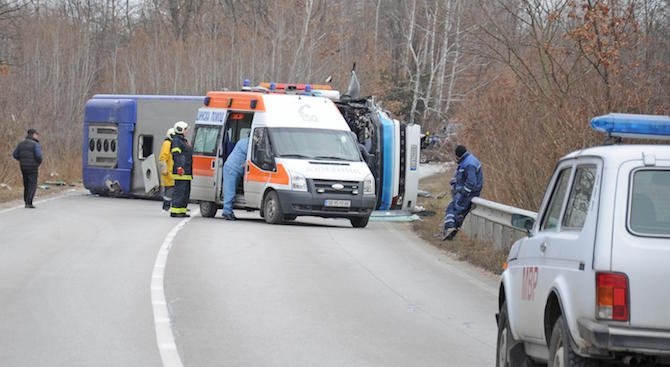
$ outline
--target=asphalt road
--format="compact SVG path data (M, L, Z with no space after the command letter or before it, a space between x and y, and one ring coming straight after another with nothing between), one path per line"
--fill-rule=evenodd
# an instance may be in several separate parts
M75 191L61 198L36 203L37 209L12 208L0 210L0 366L175 366L160 358L166 344L161 344L157 324L165 316L156 311L156 279L162 283L169 327L182 365L189 366L494 366L495 342L496 278L454 260L440 250L420 240L404 222L371 222L366 229L352 229L348 221L304 218L287 225L266 225L256 213L236 212L241 220L234 222L196 216L187 221L167 217L160 210L160 201L102 198ZM159 266L161 256L167 263Z

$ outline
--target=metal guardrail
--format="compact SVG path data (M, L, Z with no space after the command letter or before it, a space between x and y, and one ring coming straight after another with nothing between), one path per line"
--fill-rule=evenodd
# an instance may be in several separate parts
M512 215L517 214L536 219L538 213L502 204L477 197L472 200L472 208L465 220L461 228L469 236L474 240L492 243L497 250L508 250L515 241L526 236L526 231L518 229L512 226Z

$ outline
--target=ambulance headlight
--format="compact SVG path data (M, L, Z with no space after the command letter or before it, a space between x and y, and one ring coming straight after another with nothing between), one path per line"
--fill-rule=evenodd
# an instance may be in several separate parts
M298 173L294 173L291 177L291 189L294 191L307 191L307 184L306 179L304 175Z
M372 174L368 174L363 181L363 194L366 195L374 195L375 193L375 182L374 178Z

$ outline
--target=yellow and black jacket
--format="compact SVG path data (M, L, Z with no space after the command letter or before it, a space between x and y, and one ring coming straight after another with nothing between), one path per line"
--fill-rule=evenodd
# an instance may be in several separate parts
M192 148L183 135L175 134L173 137L171 147L171 151L174 164L172 170L172 175L175 180L192 180ZM183 175L178 174L178 167L182 167L184 171Z

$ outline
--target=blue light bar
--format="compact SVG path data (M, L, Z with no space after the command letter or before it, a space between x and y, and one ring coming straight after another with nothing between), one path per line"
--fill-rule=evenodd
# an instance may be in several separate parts
M652 115L633 114L611 113L610 114L596 117L590 120L590 124L593 129L597 131L604 132L611 136L620 137L657 139L670 139L670 116Z

